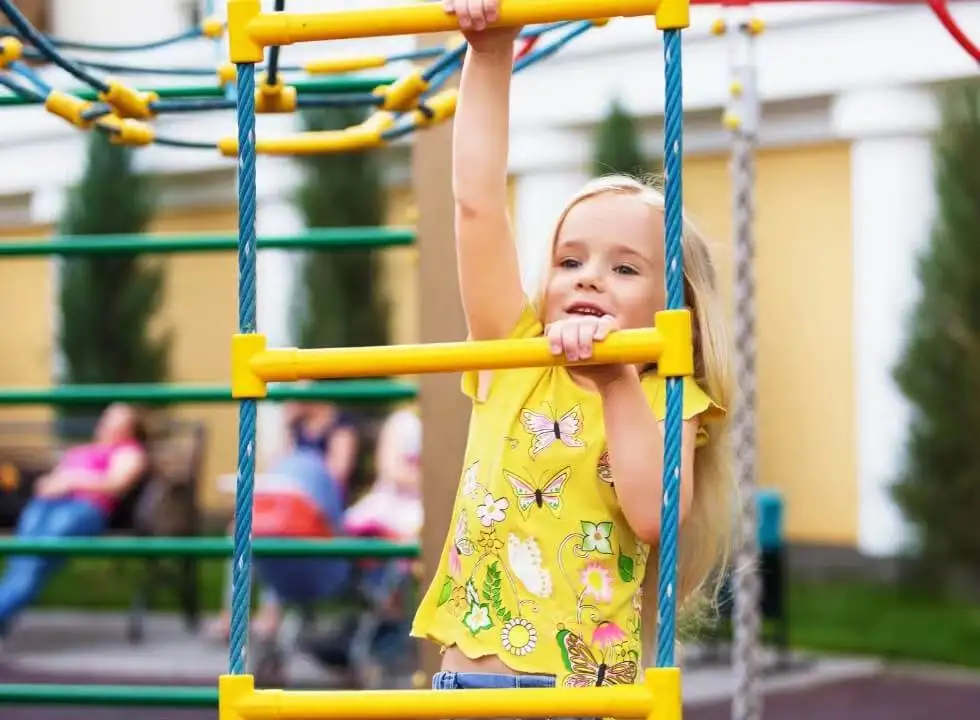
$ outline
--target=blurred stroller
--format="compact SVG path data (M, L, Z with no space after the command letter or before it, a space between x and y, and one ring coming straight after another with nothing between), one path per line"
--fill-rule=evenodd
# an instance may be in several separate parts
M294 652L304 653L332 672L344 678L346 686L364 690L405 686L417 666L415 647L408 634L414 599L413 562L407 559L355 561L317 558L257 558L255 564L257 580L273 590L283 606L297 609L300 617L291 611L278 636L258 642L254 672L258 684L285 686L287 658ZM314 466L295 456L286 459L273 476L256 485L253 533L255 537L330 538L338 535L379 538L399 542L417 541L421 530L422 510L419 483L420 423L415 412L400 409L387 418L380 432L375 458L378 477L372 489L345 513L340 513L341 497L330 482L309 482L318 473L325 473L318 457ZM314 605L329 600L354 600L355 607L322 631L316 627Z

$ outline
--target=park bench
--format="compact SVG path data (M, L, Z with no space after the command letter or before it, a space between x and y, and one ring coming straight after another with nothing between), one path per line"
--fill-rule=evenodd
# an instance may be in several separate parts
M193 536L200 534L201 514L197 496L206 436L204 424L188 421L164 420L151 424L148 448L150 467L145 476L120 500L111 517L107 535L124 537ZM32 496L34 481L53 467L61 453L73 444L91 436L92 420L70 420L57 423L0 421L0 533L12 534L21 511ZM150 558L140 563L127 617L127 637L135 644L143 639L146 615L161 590L176 592L181 613L189 631L197 628L201 609L198 561L193 558ZM123 560L113 559L110 566L116 571ZM76 441L66 441L64 437L81 438Z

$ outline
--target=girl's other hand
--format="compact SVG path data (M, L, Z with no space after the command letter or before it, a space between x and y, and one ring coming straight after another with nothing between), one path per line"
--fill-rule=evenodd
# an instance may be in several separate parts
M502 50L511 50L514 42L520 31L520 27L487 29L489 25L498 20L500 0L441 0L444 11L456 17L462 32L473 51L479 53L498 52Z

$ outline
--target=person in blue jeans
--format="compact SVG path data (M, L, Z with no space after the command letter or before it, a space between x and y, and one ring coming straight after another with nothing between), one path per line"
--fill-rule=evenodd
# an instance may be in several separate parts
M126 404L113 404L102 413L91 442L69 449L51 472L37 479L32 498L21 512L15 532L17 538L54 538L96 536L103 533L119 499L143 477L148 467L145 429L137 409ZM0 583L0 639L7 634L17 614L34 600L53 571L63 562L62 558L47 556L15 556L8 557Z

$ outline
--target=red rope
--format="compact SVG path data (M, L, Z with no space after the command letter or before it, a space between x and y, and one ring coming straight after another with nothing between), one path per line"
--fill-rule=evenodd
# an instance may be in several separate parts
M964 50L976 61L980 64L980 47L973 43L955 20L950 12L946 0L928 0L928 5L942 25Z
M532 51L540 35L534 35L524 39L520 48L517 52L514 59L516 62Z

